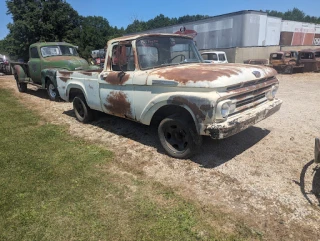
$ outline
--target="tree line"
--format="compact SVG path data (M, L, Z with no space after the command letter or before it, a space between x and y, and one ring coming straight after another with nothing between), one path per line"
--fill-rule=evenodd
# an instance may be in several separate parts
M6 0L7 14L12 16L13 23L8 23L9 34L2 40L0 40L0 53L9 55L13 59L23 58L26 62L28 58L28 49L30 44L41 41L52 42L59 42L63 41L72 43L78 47L78 51L81 57L89 58L92 50L104 48L109 39L127 34L144 31L152 29L204 19L210 17L207 15L187 15L177 18L170 18L161 14L150 20L144 21L136 19L124 29L111 26L106 18L99 16L88 16L86 17L79 15L77 11L73 9L71 5L64 0ZM320 23L320 18L305 15L301 10L295 8L284 13L280 12L267 10L268 15L279 17L288 20L317 23Z

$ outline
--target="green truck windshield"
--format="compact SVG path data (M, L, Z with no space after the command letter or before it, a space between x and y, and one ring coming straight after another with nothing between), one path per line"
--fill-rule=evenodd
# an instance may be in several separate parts
M41 47L41 53L42 57L60 56L78 56L78 54L76 48L71 46L59 45L52 45L54 46L49 46Z

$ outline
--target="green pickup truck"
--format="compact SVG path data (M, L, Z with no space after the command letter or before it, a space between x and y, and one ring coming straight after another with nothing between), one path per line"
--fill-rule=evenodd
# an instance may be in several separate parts
M88 62L83 58L79 57L76 46L65 42L41 42L30 45L29 50L29 60L27 63L11 62L11 64L17 84L18 90L21 92L26 92L27 88L27 84L31 84L41 88L46 88L50 99L54 101L59 98L59 94L57 90L56 73L57 70L66 70L70 71L79 70L87 70L98 68L95 66L89 66Z

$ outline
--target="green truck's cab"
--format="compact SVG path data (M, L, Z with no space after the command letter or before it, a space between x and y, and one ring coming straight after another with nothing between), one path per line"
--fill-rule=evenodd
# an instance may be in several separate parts
M24 93L27 89L27 84L32 84L47 89L50 100L56 100L58 97L57 85L55 76L58 69L60 70L64 69L69 71L80 70L88 70L92 68L85 59L79 57L76 46L63 42L45 42L41 43L36 43L29 46L29 59L28 63L17 63L15 62L11 63L13 68L19 91Z

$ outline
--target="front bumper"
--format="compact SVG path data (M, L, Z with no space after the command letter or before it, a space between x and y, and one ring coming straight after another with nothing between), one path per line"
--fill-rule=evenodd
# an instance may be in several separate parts
M320 163L320 139L318 138L316 138L315 141L315 147L314 154L315 154L314 158L314 162L316 163Z
M208 125L205 130L206 134L208 134L214 139L223 139L238 133L243 130L253 125L270 116L279 110L282 104L282 100L277 99L264 103L258 107L246 111L238 115L229 117L225 122L221 123L217 123Z

